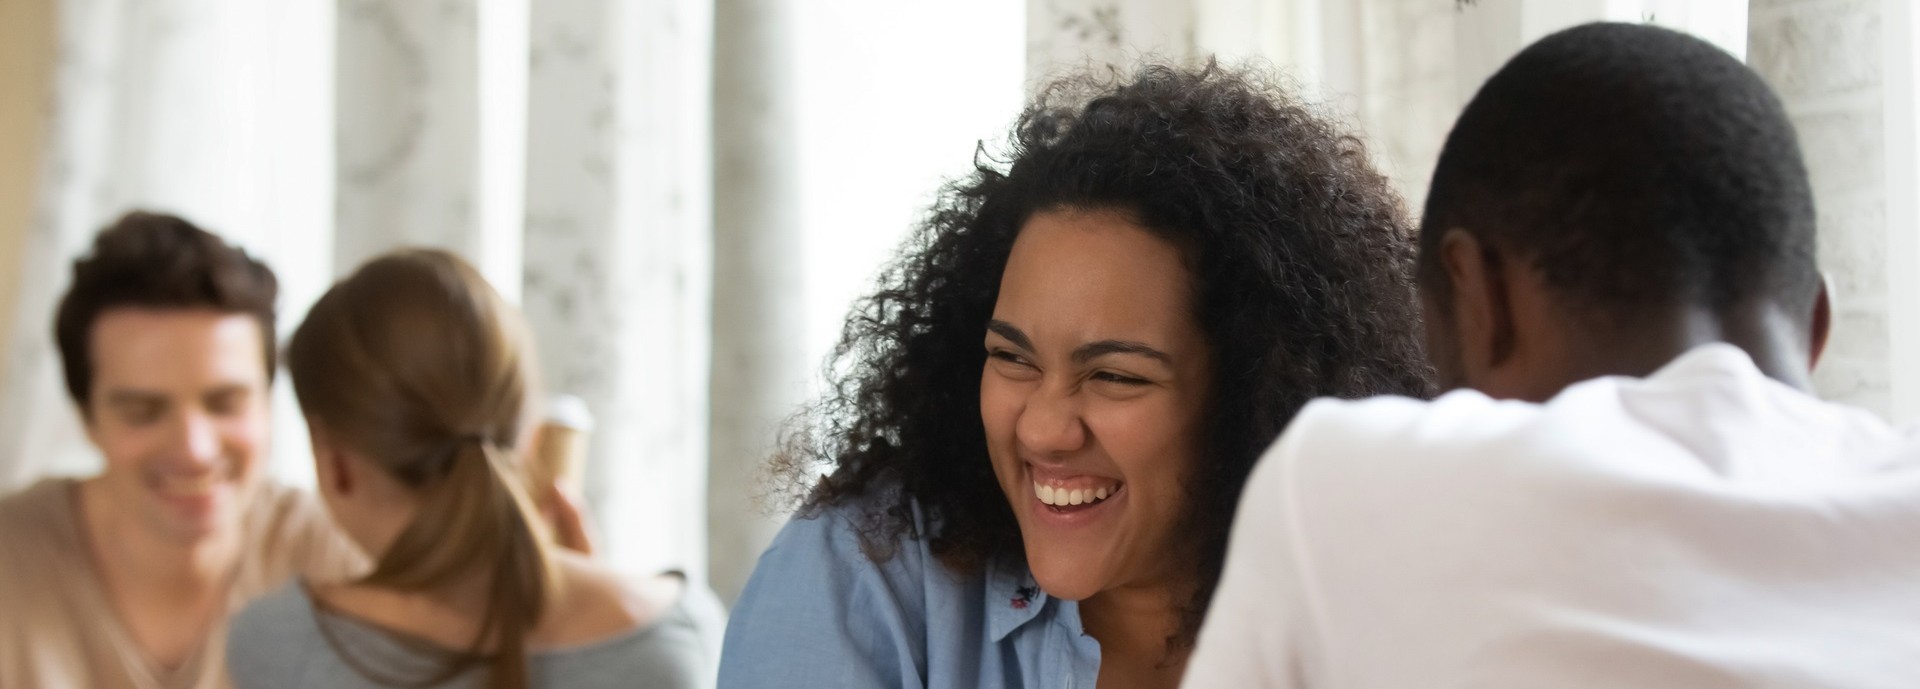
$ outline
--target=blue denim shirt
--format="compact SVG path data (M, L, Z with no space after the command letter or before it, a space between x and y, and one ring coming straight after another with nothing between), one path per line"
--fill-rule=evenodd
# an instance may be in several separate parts
M935 559L924 540L903 541L888 561L875 564L862 553L851 519L858 518L857 507L841 506L812 518L795 518L786 525L763 556L733 611L726 633L719 678L720 689L775 687L888 688L1093 689L1101 656L1098 642L1083 632L1076 601L1054 600L1038 589L1026 568L993 561L980 573L954 572Z

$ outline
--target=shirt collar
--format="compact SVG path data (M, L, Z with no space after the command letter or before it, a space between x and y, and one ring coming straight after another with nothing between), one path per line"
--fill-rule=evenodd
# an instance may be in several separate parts
M1052 599L1036 585L1028 568L1005 557L994 557L986 569L985 605L990 637L996 644L1015 630L1039 617L1043 609Z
M1734 345L1723 342L1710 342L1695 346L1671 360L1648 377L1670 377L1687 375L1695 371L1717 370L1737 374L1759 374L1758 368L1746 351Z

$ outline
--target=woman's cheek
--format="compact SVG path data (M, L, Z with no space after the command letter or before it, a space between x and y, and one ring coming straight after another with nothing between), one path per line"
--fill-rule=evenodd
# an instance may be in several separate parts
M980 392L981 419L990 460L997 476L1005 480L1013 452L1013 435L1020 411L1021 397L1010 383L998 376L989 368L983 375Z
M1086 420L1101 446L1123 475L1122 479L1142 498L1141 502L1155 520L1177 518L1183 494L1184 479L1193 462L1193 426L1173 403L1172 395L1143 395L1128 401L1109 401L1089 407Z

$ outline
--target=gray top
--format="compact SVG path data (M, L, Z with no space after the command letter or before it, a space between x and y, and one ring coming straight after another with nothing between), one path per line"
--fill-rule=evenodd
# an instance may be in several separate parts
M377 689L401 685L433 667L435 646L425 641L316 607L298 581L254 602L232 620L228 642L228 666L235 689ZM709 590L690 581L679 601L649 626L595 643L539 651L530 655L531 686L540 689L658 688L665 689L708 689L713 687L717 657L713 642L725 620L720 604ZM477 669L438 685L434 689L465 689L485 686ZM374 682L357 670L356 666L393 678L391 685ZM353 666L335 650L337 644L353 655Z

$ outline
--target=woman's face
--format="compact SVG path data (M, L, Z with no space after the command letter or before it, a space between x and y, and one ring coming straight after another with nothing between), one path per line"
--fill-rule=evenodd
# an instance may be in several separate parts
M1184 573L1187 552L1176 532L1188 507L1185 486L1196 461L1197 437L1208 391L1209 351L1192 311L1192 278L1178 249L1119 213L1107 211L1050 211L1035 214L1020 231L1004 271L994 314L983 339L988 356L981 378L981 411L992 466L1019 522L1029 562L1038 584L1052 596L1078 601L1118 587L1167 585Z

